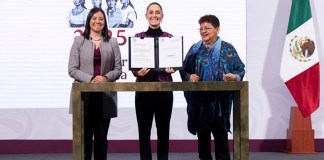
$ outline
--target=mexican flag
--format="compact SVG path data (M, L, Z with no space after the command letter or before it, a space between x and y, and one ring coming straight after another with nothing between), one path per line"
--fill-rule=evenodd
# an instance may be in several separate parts
M292 3L288 27L284 49L281 64L280 75L290 92L297 104L300 110L304 117L308 116L312 113L319 107L320 95L320 71L319 60L318 56L316 38L310 4L309 0L293 0Z

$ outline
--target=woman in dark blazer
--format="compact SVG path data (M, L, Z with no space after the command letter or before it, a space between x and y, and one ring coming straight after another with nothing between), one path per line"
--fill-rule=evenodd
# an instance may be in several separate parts
M168 160L169 142L169 137L170 121L172 112L173 102L173 91L159 92L147 92L137 91L135 94L135 104L139 135L140 150L140 154L141 160L152 160L152 157L150 141L151 129L154 116L157 130L157 160ZM154 2L149 4L145 15L147 20L149 24L148 30L144 32L137 33L134 37L173 37L173 35L167 32L163 32L160 27L160 24L163 18L163 11L161 5L158 3ZM167 68L162 71L154 71L147 68L143 68L141 69L132 71L135 77L137 77L136 82L172 82L172 78L171 74L175 72L172 68Z
M120 76L122 72L121 57L119 46L116 38L113 38L108 35L108 29L105 14L103 10L99 8L92 8L87 17L84 35L75 37L70 53L68 71L70 76L77 82L96 83L115 82ZM94 159L99 159L101 160L106 159L107 153L107 135L111 117L112 118L117 117L117 92L94 92L90 93L82 93L82 98L85 111L84 112L84 130L85 152L85 160L91 160L93 139L94 139Z

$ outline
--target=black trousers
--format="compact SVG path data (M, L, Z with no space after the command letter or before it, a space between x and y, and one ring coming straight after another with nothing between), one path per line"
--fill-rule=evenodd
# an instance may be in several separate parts
M155 116L155 120L157 131L157 156L158 160L168 160L169 144L169 135L170 121L172 112L173 100L173 92L136 92L135 97L135 104L137 120L138 124L139 138L140 154L141 160L152 160L151 143L150 138L153 119Z
M228 142L228 132L226 128L229 124L229 117L216 117L212 123L205 129L201 131L198 131L198 144L199 158L202 160L212 160L211 149L211 133L213 134L214 140L215 150L215 154L216 160L230 160L230 156Z
M110 118L103 118L102 109L102 98L101 93L91 93L91 94L88 107L86 116L84 118L84 138L85 156L85 160L91 160L92 156L92 149L94 153L94 160L106 160L107 158L107 147L108 149L107 135L110 122Z

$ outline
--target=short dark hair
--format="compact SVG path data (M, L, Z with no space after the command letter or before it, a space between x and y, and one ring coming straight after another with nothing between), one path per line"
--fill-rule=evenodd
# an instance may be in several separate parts
M211 23L215 28L220 26L220 23L218 18L214 15L205 15L201 17L198 22L200 24L205 23L203 22Z
M159 3L155 2L151 2L153 3L150 3L147 7L146 11L148 11L149 7L152 5L158 5L160 8L163 13L163 11L162 7Z
M103 14L105 23L103 30L101 34L102 38L103 36L103 41L109 41L110 37L111 38L109 34L108 33L108 28L107 23L106 16L103 10L100 8L94 7L96 8L92 8L89 12L87 16L85 28L83 35L86 39L89 39L90 37L90 21L94 14L98 13L96 12L101 12Z

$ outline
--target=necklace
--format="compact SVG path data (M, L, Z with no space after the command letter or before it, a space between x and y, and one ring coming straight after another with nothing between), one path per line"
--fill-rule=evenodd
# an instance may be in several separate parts
M101 41L102 39L103 38L95 39L91 37L91 40L96 41Z

